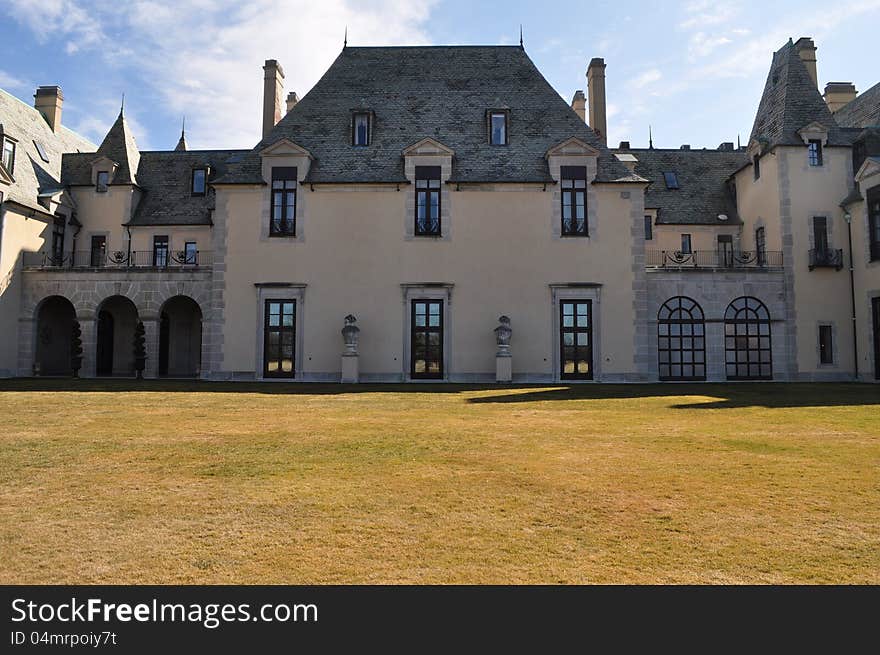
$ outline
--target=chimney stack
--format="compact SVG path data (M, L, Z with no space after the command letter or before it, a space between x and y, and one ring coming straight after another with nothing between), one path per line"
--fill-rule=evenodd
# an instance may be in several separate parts
M571 103L572 108L582 121L586 122L586 98L583 90L576 90Z
M593 58L588 67L587 76L589 99L589 125L599 136L603 144L607 145L606 103L605 82L605 64L603 58Z
M264 68L263 128L262 132L263 138L267 135L282 117L283 86L284 74L280 64L275 60L265 60Z
M812 39L808 37L800 37L794 45L799 56L803 61L811 78L814 85L818 90L816 47Z
M53 132L57 132L61 126L61 121L63 101L63 95L60 86L39 86L34 95L35 100L34 107L43 115Z
M286 110L288 114L298 102L298 96L295 91L291 91L288 95L286 101Z
M857 97L857 92L853 83L849 82L830 82L826 84L823 96L830 111L834 113Z

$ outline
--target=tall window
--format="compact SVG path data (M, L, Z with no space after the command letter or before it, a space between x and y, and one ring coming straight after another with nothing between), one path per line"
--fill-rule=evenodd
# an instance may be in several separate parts
M503 111L494 111L490 113L490 143L493 145L508 145L508 113Z
M705 345L705 324L703 311L697 302L687 297L679 296L668 299L661 307L658 313L658 346L659 376L661 380L706 380Z
M719 265L725 267L732 267L734 254L733 251L733 240L732 235L717 235L717 243L719 259Z
M95 235L91 237L90 252L90 265L93 267L99 267L104 266L106 259L106 245L107 243L105 235Z
M871 308L872 313L873 341L875 374L875 379L880 380L880 297L873 297Z
M692 254L692 247L691 234L684 233L686 234L681 234L681 253L686 254Z
M98 171L96 177L96 191L100 193L107 192L109 183L109 171Z
M2 162L8 173L12 175L14 171L15 157L15 143L11 140L4 137L2 147Z
M760 155L755 155L752 162L753 164L753 172L754 180L758 180L761 174L760 169Z
M415 170L416 183L415 234L420 235L439 236L441 232L440 213L440 188L441 184L440 175L441 168L437 166L417 166Z
M814 249L819 253L827 253L829 246L827 228L827 219L823 216L814 216L813 222Z
M753 297L740 297L731 302L724 315L725 333L726 375L729 380L772 379L771 327L769 313L761 301Z
M270 236L295 236L296 185L297 167L272 167L272 198L270 228Z
M678 177L676 172L672 171L668 171L663 173L666 187L669 190L675 190L680 188Z
M411 327L411 377L415 379L441 379L443 375L443 302L439 300L414 300L412 304Z
M821 140L808 140L808 161L810 166L822 166L823 164L822 144Z
M645 240L648 241L653 240L653 226L652 217L649 215L644 215L644 222Z
M833 358L832 325L819 325L819 346L820 364L833 364Z
M265 305L264 344L264 362L263 371L264 377L273 377L292 378L295 374L295 312L296 304L294 300L266 300Z
M870 261L880 260L880 186L875 186L867 191L867 195L869 230Z
M560 310L560 375L562 379L593 379L592 334L592 300L567 300L559 302Z
M203 168L198 168L192 170L192 178L191 191L193 196L204 196L206 193L207 170Z
M755 234L755 239L756 257L758 266L766 266L767 259L766 258L766 240L765 229L763 226L756 229Z
M153 237L153 267L166 267L168 264L168 253L169 245L168 236L164 235L158 235Z
M562 166L561 171L562 235L567 236L589 236L586 207L586 167Z
M197 242L185 242L184 253L184 263L190 265L194 265L198 264L198 257Z
M370 139L370 113L362 112L353 114L352 143L356 146L365 146L369 145Z
M64 257L64 243L66 219L60 216L56 216L53 223L52 240L52 253L53 265L59 266L63 263Z

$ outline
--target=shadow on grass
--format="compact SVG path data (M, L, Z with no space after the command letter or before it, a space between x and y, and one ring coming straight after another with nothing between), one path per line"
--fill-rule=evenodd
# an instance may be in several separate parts
M21 378L0 381L0 392L60 392L118 393L123 392L188 393L254 393L276 395L336 395L358 393L378 393L457 394L463 392L496 392L490 395L468 398L466 402L472 404L491 404L632 399L666 397L684 400L688 396L702 396L714 399L710 401L680 402L669 406L676 409L720 409L756 406L761 407L815 407L880 405L880 385L852 383L714 383L692 384L553 384L531 385L467 384L369 384L238 382L210 382L194 380L172 380Z

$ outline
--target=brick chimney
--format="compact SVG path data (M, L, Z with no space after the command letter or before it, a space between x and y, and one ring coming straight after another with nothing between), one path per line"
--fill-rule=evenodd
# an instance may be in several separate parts
M583 90L576 90L571 103L572 108L582 121L586 122L586 98Z
M587 70L587 76L589 99L589 125L598 135L603 143L607 145L606 101L605 84L605 64L603 58L592 58Z
M853 83L849 82L830 82L826 84L823 96L830 111L834 113L857 97L857 92Z
M293 91L288 93L286 101L286 110L288 114L298 102L298 95Z
M39 86L34 95L35 100L34 106L43 116L49 125L53 132L57 132L61 126L61 122L63 102L63 95L60 86Z
M812 80L814 85L818 90L816 47L812 39L808 37L800 37L794 45L800 57L803 61Z
M277 60L266 60L264 66L263 130L261 135L266 136L282 117L283 87L284 73Z

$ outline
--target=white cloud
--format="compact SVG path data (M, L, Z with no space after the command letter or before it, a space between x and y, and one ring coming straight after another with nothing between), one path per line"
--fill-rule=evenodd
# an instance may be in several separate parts
M658 69L654 68L645 71L628 81L627 85L633 89L638 90L658 81L662 78L662 72Z
M11 90L18 90L30 88L30 86L27 82L4 71L0 69L0 88Z
M687 17L679 23L679 27L684 30L699 29L704 29L728 23L741 12L738 4L730 1L722 2L710 2L700 1L691 3L685 7Z
M690 39L688 47L689 57L692 61L697 58L706 57L719 47L732 43L732 39L722 35L714 36L710 36L702 32L696 32Z

